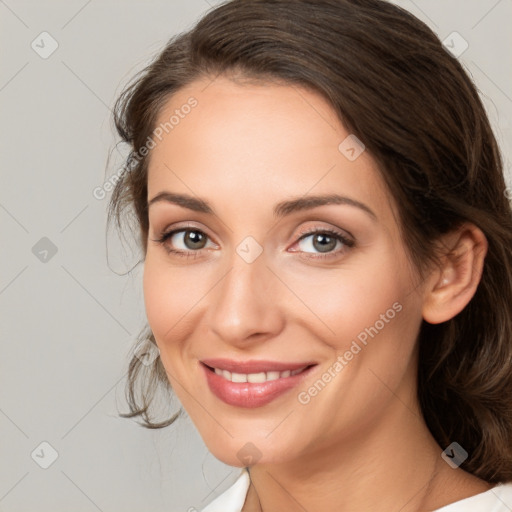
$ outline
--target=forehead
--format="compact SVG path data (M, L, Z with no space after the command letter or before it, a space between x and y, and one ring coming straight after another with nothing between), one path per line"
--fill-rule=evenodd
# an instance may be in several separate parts
M174 94L160 111L152 137L156 144L151 151L148 178L148 198L164 190L207 196L214 205L217 195L222 202L226 199L226 194L237 195L242 206L260 209L269 202L275 204L287 196L327 193L340 193L373 205L371 209L383 211L390 207L389 197L375 162L366 150L354 159L362 148L344 127L327 101L318 94L304 88L288 85L236 83L224 77L196 81Z
M165 123L174 118L172 127L162 134L170 146L185 143L190 146L199 144L213 156L219 154L226 161L233 155L245 153L246 159L255 162L268 162L280 154L290 157L291 153L304 155L315 147L325 149L336 155L340 136L340 123L335 114L325 100L317 94L295 86L266 84L262 85L238 84L222 76L212 81L205 79L193 83L177 92L161 110L156 122L156 127L165 128ZM196 106L190 109L186 106L191 97L198 101ZM258 151L257 155L247 153L250 151Z

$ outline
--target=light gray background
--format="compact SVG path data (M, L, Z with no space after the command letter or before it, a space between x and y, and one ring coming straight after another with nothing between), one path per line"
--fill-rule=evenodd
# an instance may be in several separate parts
M121 251L119 244L108 242L109 258L107 265L105 226L108 197L97 201L91 191L104 183L107 157L115 141L109 110L125 82L148 62L173 34L186 30L215 3L203 0L153 1L74 0L65 2L50 1L0 0L1 53L0 88L1 122L1 160L0 217L2 241L0 287L1 328L0 389L0 512L95 512L179 512L202 508L236 479L240 469L227 467L211 456L188 418L165 430L150 431L116 415L127 410L124 395L125 376L134 337L145 321L141 282L141 266L128 275L118 276L132 266L137 258ZM512 103L511 36L512 0L404 0L396 2L429 24L443 40L455 30L470 44L460 58L479 87L510 172ZM60 46L45 60L30 47L43 30L49 32ZM57 247L57 253L43 262L31 250L45 236ZM49 449L39 444L46 441L59 453L53 465L44 470L36 462L50 456ZM107 173L118 171L120 161L115 150Z

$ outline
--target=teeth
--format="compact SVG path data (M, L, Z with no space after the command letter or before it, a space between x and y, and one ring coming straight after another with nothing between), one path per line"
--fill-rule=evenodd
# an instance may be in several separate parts
M253 383L262 383L268 381L276 380L280 378L287 378L298 374L303 371L306 367L291 371L287 370L282 372L277 371L261 372L260 373L244 374L232 372L215 368L214 370L216 374L227 380L237 383L242 383L246 382Z
M247 382L248 375L246 374L233 373L231 375L231 381L234 382L240 383Z
M265 371L260 373L252 374L248 374L247 377L247 381L251 383L261 383L266 381L266 375Z

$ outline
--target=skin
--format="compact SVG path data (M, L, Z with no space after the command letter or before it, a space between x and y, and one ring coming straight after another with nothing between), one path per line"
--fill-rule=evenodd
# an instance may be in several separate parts
M242 84L221 77L196 81L175 94L161 110L157 124L164 122L193 95L199 104L151 150L148 178L148 201L164 191L201 197L210 203L215 214L200 213L161 200L149 207L150 226L144 272L144 295L148 320L155 337L169 381L212 454L228 465L244 467L236 453L249 442L257 448L260 458L250 469L251 485L243 511L364 510L409 512L434 509L489 489L490 485L462 470L449 467L440 457L443 448L434 441L422 418L416 398L417 338L422 319L438 324L458 314L471 299L480 280L487 244L483 233L470 223L445 237L445 245L454 251L422 281L410 262L398 229L396 208L371 155L366 150L354 161L349 161L337 147L349 134L326 101L316 93L295 86ZM303 384L262 407L247 409L225 404L210 392L198 361L215 356L241 360L266 359L291 362L316 361L318 365ZM299 403L297 393L307 389L347 350L360 332L371 326L398 301L403 309L306 405ZM358 207L337 204L323 205L275 219L271 212L276 203L290 198L337 193L364 203L376 214L376 220ZM168 252L157 239L167 230L189 227L208 235L201 252L187 259ZM327 259L313 259L323 254L313 235L298 242L305 229L321 229L332 228L355 241L354 247L334 242ZM250 264L236 253L237 246L250 235L264 251ZM199 251L182 232L167 240L166 246L190 253Z

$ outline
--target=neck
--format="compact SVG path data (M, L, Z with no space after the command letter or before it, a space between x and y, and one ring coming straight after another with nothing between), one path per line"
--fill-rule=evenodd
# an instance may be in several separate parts
M312 447L311 451L294 460L279 464L256 465L250 469L251 487L243 510L270 512L277 510L297 511L314 510L333 512L360 510L415 512L439 507L440 496L436 488L447 485L446 478L452 479L453 472L440 457L441 449L431 435L418 410L411 410L395 397L393 405L387 410L389 414L371 425L345 436L338 444Z

